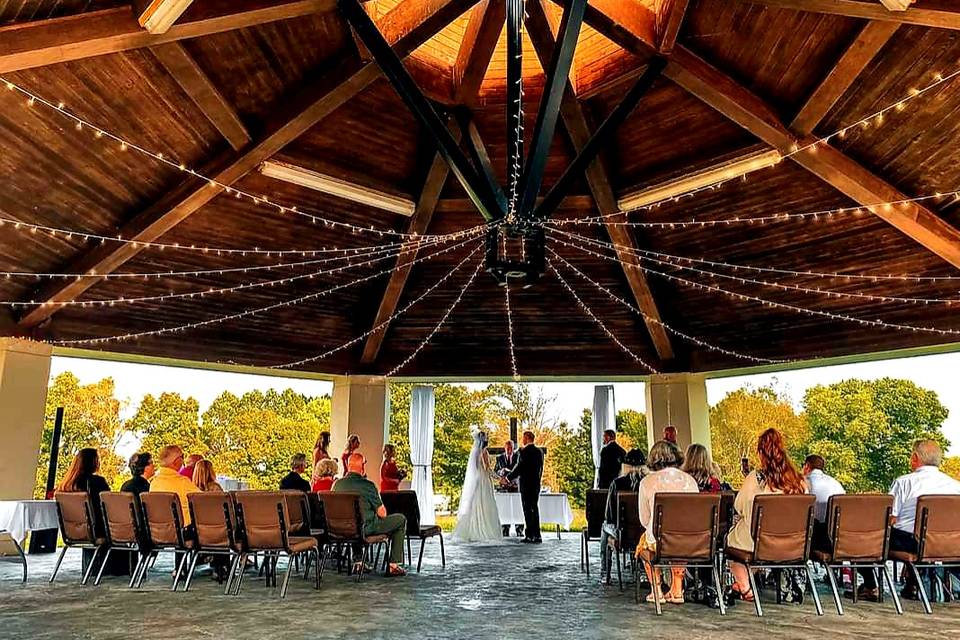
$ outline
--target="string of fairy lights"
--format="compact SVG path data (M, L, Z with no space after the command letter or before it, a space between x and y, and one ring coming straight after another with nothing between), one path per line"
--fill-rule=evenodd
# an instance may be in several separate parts
M510 291L509 280L504 284L505 302L505 308L507 323L507 327L508 347L511 371L512 378L517 381L520 378L515 350L515 346L513 320L513 316L510 298Z

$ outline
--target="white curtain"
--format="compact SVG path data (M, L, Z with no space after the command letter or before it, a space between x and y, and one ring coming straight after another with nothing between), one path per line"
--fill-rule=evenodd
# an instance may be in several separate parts
M408 429L413 470L411 488L417 495L422 525L435 525L434 499L432 473L432 462L434 447L434 427L435 405L434 390L432 386L415 386L412 391Z
M605 430L615 429L616 412L614 398L614 389L612 385L596 385L595 389L592 416L592 423L591 440L595 474L593 485L596 489L599 478L600 452L602 445L602 435Z

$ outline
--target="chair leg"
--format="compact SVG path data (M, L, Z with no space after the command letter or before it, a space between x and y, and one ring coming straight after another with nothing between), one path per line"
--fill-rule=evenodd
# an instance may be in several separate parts
M87 569L83 576L81 580L81 585L86 585L91 575L101 548L101 547L95 547L94 552Z
M445 556L444 541L442 531L439 535L439 539L441 550L442 567L444 570L446 565L445 560Z
M582 558L583 568L588 578L590 577L589 545L589 541L588 536L585 535L583 538L583 560Z
M650 569L650 574L652 577L651 583L656 612L658 616L662 615L662 608L660 582L657 578L656 567L649 563ZM646 560L642 560L641 562L646 562Z
M922 603L926 614L932 614L932 610L927 593L920 574L919 570L916 565L911 563L910 565L912 569L916 583L918 592L920 594Z
M418 561L417 568L417 574L421 571L422 562L424 553L425 543L425 538L421 538L421 542Z
M888 567L884 564L882 568L882 573L890 590L891 595L898 615L902 615L903 611L901 602Z
M719 609L721 615L726 615L726 608L720 574L716 565L712 565L711 570L715 588L717 593Z
M134 584L134 589L140 589L146 578L149 570L159 553L157 552L153 552L147 555ZM182 565L177 568L182 569L184 565Z
M103 560L97 573L94 584L95 586L99 586L102 578L103 572L106 566L111 553L112 553L113 549L112 547L108 547Z
M620 591L623 591L622 568L621 554L618 548L614 551L616 552L618 580L619 588Z
M143 553L138 550L137 553L137 561L131 572L131 577L128 583L128 588L132 588L135 583L137 578L139 575L140 568L148 554Z
M317 565L315 573L315 589L318 590L320 589L321 581L321 569L323 558L319 546L312 549L312 555Z
M822 605L816 587L813 576L812 568L810 562L805 563L805 570L807 581L813 597L816 610L818 616L822 616L824 614Z
M407 536L406 541L407 553L408 563L407 561L408 566L412 565L412 549L411 538Z
M238 570L238 574L235 587L233 591L233 595L239 595L241 589L245 574L244 570L246 565L247 557L248 557L246 553L242 553L240 556L240 562Z
M757 616L762 618L763 614L760 594L757 584L753 569L747 564L748 578L751 590L754 596L754 603Z
M65 545L61 551L56 562L54 570L50 578L49 579L49 583L53 583L60 568L62 562L67 551L69 547Z
M833 568L824 563L824 566L834 600L838 615L844 615L841 596L839 590L839 588Z
M326 564L328 547L325 546L320 549L319 554L319 562L317 579L318 585L322 579L324 569Z
M240 558L240 554L233 555L233 557L229 565L225 582L224 595L229 595L233 584L234 577L236 573Z
M285 598L288 586L291 573L294 569L296 556L292 557L288 557L288 562L286 572L280 588L280 597L281 599Z
M186 580L184 587L184 592L188 592L192 582L194 576L195 566L199 557L199 552L194 551L189 565Z

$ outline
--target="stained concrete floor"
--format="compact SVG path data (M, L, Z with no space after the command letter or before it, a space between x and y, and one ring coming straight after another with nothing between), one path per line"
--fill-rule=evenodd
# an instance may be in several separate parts
M631 592L601 585L578 570L579 539L567 533L561 541L547 536L542 546L524 546L513 540L495 546L448 546L447 569L440 567L438 548L428 546L423 573L397 580L374 576L360 584L328 570L319 593L301 580L293 579L286 599L282 601L258 579L247 580L240 597L225 597L210 577L198 578L188 594L169 592L169 563L161 561L140 593L128 590L121 578L104 579L102 586L79 587L79 551L70 551L55 585L46 583L54 562L52 556L31 556L29 583L20 585L20 566L0 561L0 638L158 640L178 638L271 639L372 638L623 638L765 640L772 638L884 638L960 639L960 604L936 606L934 616L925 616L918 602L905 602L906 615L896 617L891 604L849 603L844 617L838 617L824 592L825 617L817 618L811 600L800 606L767 604L764 619L756 619L752 608L739 603L725 617L699 604L667 605L663 617L657 618L651 605L635 605Z

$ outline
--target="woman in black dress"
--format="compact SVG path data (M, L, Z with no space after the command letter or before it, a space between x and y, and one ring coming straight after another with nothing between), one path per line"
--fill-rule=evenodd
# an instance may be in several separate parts
M132 477L123 484L121 488L121 492L129 492L138 495L141 493L149 491L150 485L148 481L153 475L155 469L151 453L147 452L140 452L133 455L128 462Z
M104 537L104 526L99 497L100 492L110 491L107 481L97 473L100 467L99 455L97 450L93 448L83 448L77 454L71 466L56 491L61 492L86 492L90 496L94 514L94 522L96 537Z

